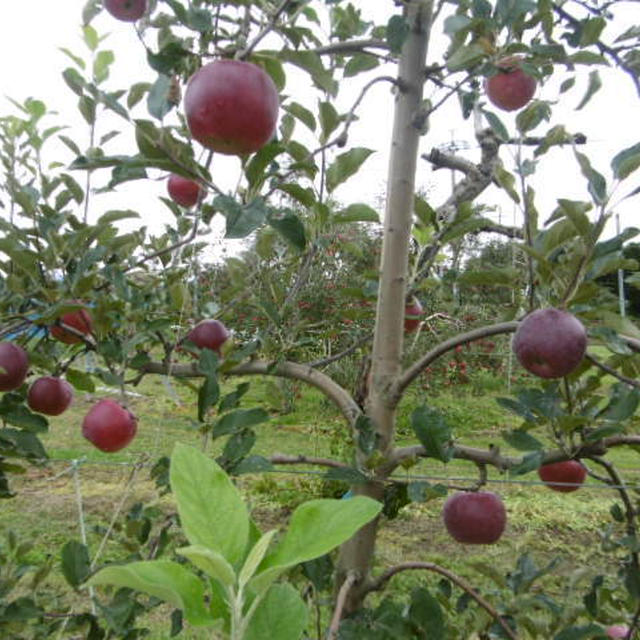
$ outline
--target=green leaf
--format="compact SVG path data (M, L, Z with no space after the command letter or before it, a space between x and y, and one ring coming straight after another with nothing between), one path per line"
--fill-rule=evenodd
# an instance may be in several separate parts
M621 151L611 160L611 165L615 178L622 180L626 178L640 166L640 143L638 143Z
M448 491L446 486L442 484L431 485L428 481L417 481L409 483L407 490L407 497L413 502L426 502L430 500L445 497Z
M236 577L234 569L224 557L219 553L209 548L199 545L195 545L177 549L176 552L190 560L195 566L219 582L225 587L232 587L235 583Z
M299 120L313 132L315 132L316 126L316 121L312 112L297 102L291 102L283 107L284 110Z
M589 218L586 213L592 207L587 203L563 199L558 199L560 210L566 217L570 219L581 236L588 238L590 237L592 228Z
M374 55L364 53L362 54L358 54L349 59L349 60L345 66L343 73L345 78L354 76L359 73L371 70L379 66L378 60Z
M66 379L74 388L80 391L85 391L91 393L95 392L95 384L90 374L72 368L66 370Z
M522 451L541 450L545 447L539 440L525 431L520 429L510 431L506 431L502 433L504 439L508 444L517 449Z
M382 506L379 502L363 496L356 496L346 500L322 499L308 501L300 505L292 514L287 533L273 552L268 555L260 566L257 573L249 584L258 593L262 592L282 573L290 567L322 556L352 537L354 533L380 513Z
M544 451L536 451L524 456L521 462L510 469L510 473L513 475L522 475L537 469L541 466L544 456Z
M268 224L272 227L286 240L296 248L302 252L306 246L306 234L304 225L298 216L293 211L288 211L279 217L274 217L271 213L268 217Z
M217 437L239 431L262 423L268 421L270 417L267 411L259 407L248 409L239 409L226 414L219 419L215 425L212 432L212 437Z
M446 63L447 69L451 72L455 72L471 68L481 62L487 54L484 49L479 43L470 43L472 44L459 46L455 51L448 59Z
M589 191L594 200L598 204L603 204L607 198L607 186L605 178L600 173L593 169L589 160L585 154L581 153L574 149L574 153L581 168L581 172L588 181L588 185Z
M413 590L411 594L411 602L409 608L409 618L423 633L430 640L444 640L446 628L444 615L439 602L426 588L419 588Z
M589 101L592 97L601 87L602 83L598 70L592 70L589 75L589 81L587 89L584 96L579 104L576 108L576 110L582 109Z
M628 419L634 415L640 401L640 390L636 388L628 388L624 383L618 383L613 385L611 398L608 404L598 415L598 419L618 423Z
M48 421L44 416L31 412L25 405L20 405L3 414L4 420L8 423L30 432L35 433L42 433L48 431Z
M550 107L548 103L537 100L533 100L526 108L519 112L516 118L516 124L518 129L522 134L535 129L541 122L550 120L551 112Z
M214 619L205 607L204 598L204 585L197 577L181 565L171 561L162 560L141 561L119 566L109 566L101 570L87 581L88 586L109 585L130 588L156 597L184 611L185 617L189 623L195 626L205 626L215 623Z
M300 640L308 623L308 609L306 604L292 585L288 584L276 584L271 587L259 605L250 621L243 640L264 640L268 638L272 640Z
M426 406L422 406L415 409L411 416L411 426L421 444L424 446L427 456L434 458L446 463L450 461L453 455L453 447L451 446L452 436L451 430L447 423L445 418L439 411L430 408Z
M338 155L334 161L327 170L326 178L327 184L327 191L332 192L335 188L357 172L366 160L374 151L366 148L354 148L345 153Z
M257 541L248 554L244 564L238 575L238 586L243 589L250 579L252 578L263 559L274 536L278 531L274 529L262 535L262 537Z
M249 518L246 507L238 490L218 464L194 448L181 444L176 444L173 451L170 470L170 481L178 506L178 511L183 530L192 546L201 545L221 554L232 565L240 561L246 548L249 532Z
M159 74L156 80L149 90L147 101L147 106L149 114L161 121L172 109L174 105L169 99L172 81L170 76Z
M410 28L407 19L401 15L394 15L389 20L386 26L386 40L392 53L400 54L404 43L409 34Z
M204 422L209 409L218 402L220 395L220 390L216 375L207 375L204 379L198 391L198 419L200 422Z
M333 215L333 222L337 224L341 223L364 222L374 222L379 223L380 221L378 213L371 206L361 203L351 205Z
M605 631L602 626L592 623L582 626L570 626L554 636L553 640L589 640L595 636L602 637Z
M285 193L305 207L310 208L314 206L316 202L316 198L313 189L302 187L301 185L293 183L282 183L284 184L279 184L277 188Z
M322 133L320 139L322 143L325 143L340 124L340 118L333 104L325 101L319 103L319 116L321 129Z
M74 540L67 541L62 550L61 566L64 577L71 586L75 588L85 581L91 570L91 563L87 547L79 542Z
M487 111L483 111L483 113L487 119L492 130L501 140L505 142L509 140L509 135L508 131L506 127L498 117L494 113Z
M267 215L267 210L264 201L258 198L246 205L243 205L230 197L221 195L216 197L212 203L214 209L223 213L226 218L226 237L232 239L244 238L263 225Z
M96 84L99 84L107 79L109 75L109 68L115 59L114 53L108 50L104 50L97 53L93 66L93 71Z

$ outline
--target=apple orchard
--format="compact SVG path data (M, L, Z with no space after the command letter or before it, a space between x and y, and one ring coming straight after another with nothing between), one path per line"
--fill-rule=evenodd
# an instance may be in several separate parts
M95 450L95 464L113 464L153 427L130 400L151 378L179 386L193 424L152 467L165 512L139 504L126 517L117 510L93 559L85 535L48 550L68 592L50 608L47 591L26 587L23 574L34 570L12 533L0 550L0 629L6 638L137 638L174 636L240 639L537 638L640 638L639 506L632 468L618 464L637 455L640 354L638 319L605 278L624 270L627 289L638 285L638 263L624 253L638 228L610 229L619 208L637 200L640 142L631 139L608 158L591 152L601 119L618 117L592 109L593 131L579 132L556 118L563 102L588 112L597 93L628 85L640 101L640 27L618 19L625 2L530 0L378 0L385 20L370 19L366 3L337 0L89 0L80 15L85 51L70 51L60 86L76 95L79 114L50 114L44 96L31 97L0 120L2 164L0 262L0 495L19 505L30 467L48 464L47 443L83 401L88 405L74 427ZM508 569L491 561L510 528L509 482L538 485L561 502L569 528L576 499L598 486L614 502L587 542L595 559L574 574L536 565L524 543ZM293 455L260 449L271 416L267 406L252 406L250 387L265 380L293 399L318 392L342 425L318 456L313 445ZM520 383L501 386L498 401L509 427L483 443L455 415L464 384L487 389L493 375L470 363L471 350L484 349L477 362L506 358ZM260 482L286 468L312 473L340 492L310 496L277 522L264 522L251 510L245 478ZM387 526L414 506L436 511L454 552L443 553L427 538L416 556L386 564L379 559ZM171 213L171 223L157 236L141 225L125 232L118 223L139 217L135 210L105 210L103 195L155 180L165 185L157 204ZM375 151L388 153L388 174L379 208L365 195L336 189L365 172ZM388 150L358 146L360 118L384 94L387 100ZM471 121L477 143L467 155L433 146L434 128ZM155 81L114 88L109 71L135 55L146 60ZM245 253L213 263L206 258L212 223L223 221L225 239L245 239ZM485 197L492 192L518 211L517 224L495 223ZM537 174L552 157L563 159L554 194L541 194ZM483 254L499 240L509 258L465 270L464 256ZM111 50L104 32L128 29L137 33L137 51ZM138 540L127 554L99 556L108 541L126 531ZM417 479L454 465L465 477L440 483ZM455 175L444 199L420 185L420 175L431 170L441 192ZM64 125L80 115L88 135L71 139ZM447 385L449 407L432 403ZM81 519L82 505L75 460L72 465ZM221 188L223 172L232 174L232 189ZM345 109L346 88L357 97ZM55 161L41 161L55 144ZM433 372L449 361L447 377Z

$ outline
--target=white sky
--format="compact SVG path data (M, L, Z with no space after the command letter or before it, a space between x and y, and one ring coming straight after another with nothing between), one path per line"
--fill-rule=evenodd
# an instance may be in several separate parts
M43 100L50 109L60 112L59 123L75 125L68 134L82 146L88 141L88 128L75 108L76 96L64 84L60 72L72 62L58 49L63 46L88 59L88 52L80 37L80 16L85 0L20 0L5 8L0 26L0 57L4 62L2 72L3 95L21 101L30 96ZM601 72L605 86L582 111L574 111L586 87L588 67L582 67L583 73L572 92L559 96L557 88L563 77L538 89L538 97L560 102L552 121L533 132L539 135L555 124L564 123L571 132L585 132L590 142L580 149L590 156L595 167L610 178L608 162L613 153L638 142L637 116L639 100L629 79L621 72ZM373 205L384 192L393 101L388 85L381 83L373 88L359 113L360 120L351 127L349 145L369 147L378 150L364 165L363 171L337 190L336 196L346 204L362 201ZM102 48L112 49L116 56L108 89L127 88L136 81L154 81L156 75L146 64L144 51L131 25L116 21L104 12L92 23L100 35L110 34ZM570 149L549 151L545 168L534 177L533 184L540 197L539 208L542 222L550 215L558 197L588 199L585 180L581 176ZM152 231L158 232L173 217L157 197L165 194L165 183L159 179L118 186L117 193L93 199L91 215L96 217L108 209L135 208ZM439 109L432 119L430 131L423 139L421 153L454 140L467 142L472 149L463 153L470 159L478 158L471 119L465 122L460 119L457 101L453 97L450 108ZM432 204L437 205L447 197L451 179L448 171L432 172L426 162L421 161L417 184L429 188L433 196ZM135 146L123 120L113 117L104 126L99 119L99 135L124 126L123 132L107 148L108 153L135 152ZM215 182L231 190L235 184L237 159L216 155L213 173ZM514 205L497 189L491 188L480 198L483 203L500 205L502 222L511 223L517 214ZM354 0L354 4L363 7L365 18L372 17L382 24L392 5L391 1ZM340 110L346 111L367 80L363 75L341 85ZM634 199L619 207L623 227L637 224ZM437 34L432 39L430 62L438 60L445 37ZM618 191L623 196L638 185L631 177ZM514 115L500 113L500 117L514 133ZM502 156L507 166L512 165L512 151L503 147ZM11 104L0 99L0 113L12 112ZM108 171L94 181L99 186L109 181ZM67 162L73 158L64 146L60 160ZM216 234L219 250L222 222L220 218ZM291 81L285 92L293 95L296 89ZM142 105L137 116L150 118ZM303 89L295 98L302 102L306 93ZM79 172L76 177L83 183L84 175Z

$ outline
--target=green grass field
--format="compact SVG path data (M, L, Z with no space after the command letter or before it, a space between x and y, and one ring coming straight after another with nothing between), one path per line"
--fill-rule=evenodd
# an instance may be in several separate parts
M199 433L192 391L173 382L174 397L160 377L145 379L128 402L139 419L138 435L128 448L115 454L102 454L81 436L81 419L95 399L110 393L101 389L91 396L78 392L71 411L51 420L50 432L41 437L52 459L45 467L32 467L11 482L18 495L2 504L0 532L14 531L20 538L34 543L28 559L36 566L52 555L58 559L62 547L69 538L80 539L79 494L89 549L95 555L113 518L116 526L101 549L97 563L127 558L124 517L138 501L167 514L172 510L171 496L159 496L149 475L150 466L158 457L169 455L175 441L204 447L215 456L225 442L209 442ZM383 522L377 553L377 565L381 568L409 559L436 561L489 591L491 583L478 569L477 563L488 565L503 574L513 570L516 558L527 549L540 567L557 557L560 565L544 582L544 591L563 597L569 576L584 587L597 572L615 573L611 554L602 552L599 532L610 519L609 512L617 494L591 478L582 490L569 494L556 493L539 484L536 473L510 478L490 469L488 488L503 495L508 514L508 530L497 545L468 548L450 539L440 518L443 499L407 505L394 520ZM242 407L262 406L271 409L271 420L259 426L255 453L302 453L316 456L347 455L346 429L332 407L317 391L305 391L295 401L295 410L285 415L276 411L279 403L272 384L253 378L250 392L243 398ZM495 403L495 395L505 395L505 390L485 392L469 384L437 392L428 402L445 413L460 443L478 446L500 445L505 453L512 453L501 439L501 431L517 426L518 420ZM304 500L337 491L321 479L317 471L299 467L271 473L242 476L239 481L257 521L263 528L283 525L292 508ZM446 465L429 459L397 474L400 479L470 485L477 476L474 465L457 460ZM57 564L43 586L47 594L55 593L60 612L72 605L74 612L88 606L87 592L73 592L64 581ZM406 424L413 408L427 399L421 391L412 391L400 408L400 444L412 443ZM160 606L143 620L152 630L151 638L168 638L170 608ZM638 482L637 453L625 447L610 454L630 482ZM421 581L438 582L432 575L404 574L392 583L393 592L405 592ZM198 631L186 629L180 637L196 639L210 636ZM224 385L231 391L238 380ZM73 469L73 460L78 461L77 473Z

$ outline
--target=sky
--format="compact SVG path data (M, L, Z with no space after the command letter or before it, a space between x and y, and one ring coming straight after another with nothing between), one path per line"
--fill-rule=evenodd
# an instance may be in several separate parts
M20 0L6 10L0 23L0 54L3 61L2 79L3 95L21 101L30 96L43 100L49 108L60 113L59 123L71 123L70 136L79 141L88 140L88 129L75 108L76 97L62 81L61 72L72 63L58 48L65 47L86 58L88 52L81 39L80 16L85 0ZM549 124L539 128L542 132L553 125L563 123L570 131L586 133L589 143L580 149L591 157L595 167L609 177L608 163L612 154L639 141L633 124L637 122L638 98L629 79L620 72L603 71L604 87L584 110L575 111L586 87L586 72L572 92L560 96L558 89L562 77L539 88L537 97L558 102L558 108ZM337 190L336 197L346 204L360 201L378 207L384 195L391 127L393 97L386 83L379 83L371 91L350 132L349 145L373 148L377 151L365 164L361 172ZM134 82L155 80L155 75L146 64L144 51L131 25L116 21L104 12L92 22L100 35L108 35L103 45L116 53L108 88L127 88ZM157 197L166 194L164 176L156 175L156 179L122 185L112 194L92 199L90 216L96 218L107 209L136 209L152 233L160 232L164 224L172 222L172 216ZM549 218L558 197L587 199L586 185L568 147L550 151L547 160L532 182L539 196L541 220ZM422 138L421 153L453 141L467 147L461 154L472 160L479 156L472 121L461 121L456 100L434 113L428 134ZM435 206L445 200L449 192L451 177L448 171L433 172L426 162L420 161L417 186L427 190ZM518 208L493 186L483 194L481 201L499 208L491 217L506 224L519 220ZM224 188L234 189L238 159L216 156L213 167L214 181ZM393 7L392 1L354 0L368 18L384 23ZM341 85L339 108L346 112L368 78L359 76ZM223 242L223 219L216 215L211 251L233 250L233 243ZM135 151L131 132L123 131L106 150L111 153ZM636 224L635 201L629 200L618 208L623 227ZM115 127L120 129L125 122L115 117L100 125L100 135ZM436 33L432 39L432 61L445 41L443 35ZM512 163L515 149L503 146L502 157L507 165ZM630 178L619 190L620 195L630 192L637 184ZM0 114L12 112L12 106L0 97ZM514 115L501 113L501 117L513 132ZM72 161L72 154L62 147L59 159L63 162ZM297 88L293 76L286 93L294 95ZM106 183L109 177L107 173L96 179L96 186ZM376 73L393 73L393 69L380 68ZM615 233L612 222L606 235ZM143 110L137 117L149 117Z

